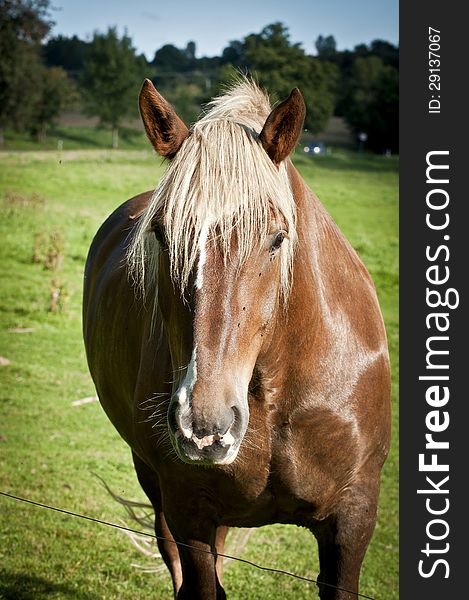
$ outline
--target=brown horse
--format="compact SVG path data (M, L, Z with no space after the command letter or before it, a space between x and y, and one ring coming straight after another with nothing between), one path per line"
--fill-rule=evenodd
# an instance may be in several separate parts
M246 79L212 102L204 116L189 130L147 79L140 92L140 110L149 139L157 152L169 160L168 170L156 190L138 195L119 207L100 228L92 244L86 266L84 297L84 334L89 365L104 411L132 450L136 473L155 510L155 527L160 551L171 573L176 598L205 599L225 598L217 553L222 553L228 527L254 527L278 522L301 525L311 530L318 540L320 561L319 590L321 599L356 599L360 567L376 521L380 471L388 451L390 428L389 367L386 338L374 286L361 261L288 159L298 141L305 115L304 100L297 89L272 111L266 96Z

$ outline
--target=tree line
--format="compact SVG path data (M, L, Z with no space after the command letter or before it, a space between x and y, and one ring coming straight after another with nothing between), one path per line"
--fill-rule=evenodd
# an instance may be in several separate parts
M398 151L398 83L399 49L388 42L378 39L368 45L360 44L352 50L338 51L333 35L317 37L315 56L307 54L300 44L291 42L287 25L278 22L267 25L258 33L252 33L239 40L230 41L219 56L196 58L196 42L190 40L184 49L168 43L157 50L150 61L136 51L128 34L119 35L116 29L111 27L105 33L95 32L91 41L84 41L77 37L49 36L53 24L49 14L50 0L0 0L0 145L5 127L29 131L39 139L43 138L56 119L66 108L78 107L87 115L99 117L101 124L112 129L114 147L118 142L118 131L124 120L137 115L137 94L144 77L150 78L188 124L195 121L200 111L200 106L221 90L239 72L249 73L277 100L284 99L295 86L300 88L308 108L305 126L313 135L323 131L332 115L342 116L356 136L366 133L366 146L375 151Z

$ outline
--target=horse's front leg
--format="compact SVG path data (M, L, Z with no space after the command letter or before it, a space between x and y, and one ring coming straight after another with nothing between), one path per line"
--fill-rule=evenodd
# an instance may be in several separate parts
M318 578L319 595L322 600L357 600L357 594L359 590L359 580L362 563L375 526L376 518L379 485L373 483L368 486L358 487L349 491L334 513L329 517L318 527L314 529L319 548L320 570Z
M199 520L196 515L187 515L183 520L179 514L176 519L168 518L173 535L178 544L178 548L181 561L183 582L177 596L177 600L223 600L227 597L217 575L216 562L216 549L215 545L216 535L216 527L208 521Z

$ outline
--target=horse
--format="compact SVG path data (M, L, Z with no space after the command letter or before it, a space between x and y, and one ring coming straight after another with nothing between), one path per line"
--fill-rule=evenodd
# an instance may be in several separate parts
M348 600L357 597L361 565L375 526L381 473L390 441L390 371L386 335L374 285L363 263L294 166L290 157L302 132L307 107L298 88L272 109L267 94L250 79L242 78L208 104L200 119L189 129L148 79L139 94L139 107L146 133L155 151L167 161L167 170L155 190L139 194L118 207L99 229L91 245L85 268L83 327L88 364L101 403L109 419L130 448L138 480L153 506L160 553L170 572L176 599L225 599L221 559L229 527L256 527L276 523L295 524L309 529L317 539L320 565L318 584L321 600Z

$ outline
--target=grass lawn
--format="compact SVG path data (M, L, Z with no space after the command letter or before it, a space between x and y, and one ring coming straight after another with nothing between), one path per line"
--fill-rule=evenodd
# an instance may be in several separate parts
M5 141L4 150L32 151L37 150L56 150L60 148L65 151L79 149L96 149L112 147L112 134L110 129L102 127L83 126L79 123L73 124L56 124L48 132L45 140L39 143L27 133L18 133L10 129L5 132ZM132 127L120 127L119 132L119 150L143 150L148 149L148 142L143 129L136 129Z
M129 450L108 421L97 401L74 406L72 402L95 394L87 369L81 335L81 296L83 268L89 244L98 226L117 205L137 193L155 187L163 171L162 162L148 150L78 150L0 153L0 234L1 238L0 355L9 362L0 366L0 490L115 523L125 516L121 507L114 504L93 473L108 481L116 493L131 499L144 500L133 470ZM378 599L398 599L398 408L398 228L398 159L356 154L338 150L327 156L312 159L300 154L294 160L310 187L314 189L364 260L376 283L387 327L393 370L394 429L392 450L383 473L379 519L362 571L361 592ZM171 598L171 583L167 573L145 574L131 563L150 564L120 531L10 500L0 496L0 599L68 598L77 600ZM276 525L255 530L241 556L256 563L314 578L319 574L316 544L310 533L296 527ZM224 585L230 599L316 598L316 586L233 562L226 571Z

